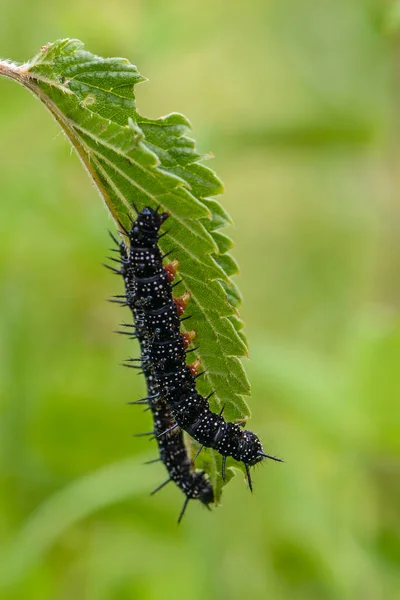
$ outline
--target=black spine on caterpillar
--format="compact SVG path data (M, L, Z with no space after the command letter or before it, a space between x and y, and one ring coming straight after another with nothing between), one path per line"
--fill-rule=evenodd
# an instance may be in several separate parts
M154 426L153 433L158 445L160 460L166 467L169 477L164 483L157 487L153 494L171 480L182 490L186 497L178 522L183 518L189 500L197 499L207 506L214 501L214 495L212 487L203 471L195 471L193 463L190 459L183 438L183 432L177 426L166 403L160 396L157 382L153 374L149 357L151 343L144 327L138 327L138 323L144 324L143 310L138 300L135 310L135 337L139 340L141 351L141 368L145 376L147 388L147 398L138 404L148 403L152 414ZM124 244L119 244L122 268L121 269L126 286L131 284L130 266ZM150 292L154 282L148 287L144 277L141 300ZM164 269L160 276L162 280L165 274L168 280L167 273Z
M138 332L144 331L149 340L148 358L162 398L166 401L177 424L203 446L215 449L223 456L223 466L222 471L224 477L226 457L231 456L236 460L245 464L250 488L251 482L249 468L267 457L279 461L278 458L265 454L258 438L253 432L242 429L238 424L226 422L221 414L213 413L209 407L208 400L196 391L195 370L187 366L184 343L180 329L180 316L188 299L173 299L172 288L168 275L172 272L165 274L168 265L164 268L162 255L158 245L160 225L169 217L167 213L159 213L148 207L141 211L128 234L130 243L130 249L126 259L125 284L127 302L132 311Z

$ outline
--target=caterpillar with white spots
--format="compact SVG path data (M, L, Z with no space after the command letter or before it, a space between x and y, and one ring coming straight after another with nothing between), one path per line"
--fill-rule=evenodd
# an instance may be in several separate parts
M130 403L140 405L147 405L152 414L154 429L147 435L152 435L157 441L159 453L159 458L149 461L151 463L161 461L166 468L169 476L167 480L157 487L151 494L155 493L172 481L179 487L186 497L183 507L179 516L178 523L182 520L189 501L199 499L208 509L210 504L214 502L214 495L212 486L203 471L195 471L193 463L189 457L183 437L183 432L177 428L172 416L165 402L160 396L157 383L152 373L150 361L146 358L149 352L150 343L144 327L135 327L136 331L132 331L130 326L125 324L126 330L120 332L133 338L137 338L140 344L143 359L141 367L145 377L147 386L147 397ZM112 236L119 249L123 265L127 258L125 247L123 243L119 244L117 240ZM135 312L136 322L142 323L144 319L140 307Z
M149 367L157 386L159 397L166 402L175 422L175 426L184 430L203 447L213 448L222 455L222 475L225 480L226 460L229 455L244 464L250 489L252 490L250 467L267 458L281 462L279 458L265 453L259 439L253 432L243 429L236 423L225 421L221 413L217 414L210 410L208 401L211 394L205 398L196 389L198 361L189 366L186 361L187 346L192 340L196 332L180 334L181 317L191 294L185 293L180 299L172 296L172 284L178 265L176 260L164 267L162 254L158 245L160 228L169 215L147 207L140 211L130 230L125 232L129 240L129 250L121 245L121 269L117 271L124 277L125 295L121 301L129 306L133 315L137 337L148 339L147 354L140 359L131 359L141 363L138 368Z

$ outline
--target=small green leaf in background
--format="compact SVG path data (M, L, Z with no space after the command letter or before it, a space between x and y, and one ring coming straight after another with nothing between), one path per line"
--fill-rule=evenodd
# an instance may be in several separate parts
M218 412L224 405L224 414L228 420L249 418L249 409L243 397L250 394L250 387L239 357L247 355L247 343L241 330L242 324L236 310L242 301L239 291L229 278L237 272L237 264L228 253L233 242L218 230L230 223L230 218L220 204L210 197L221 193L224 188L214 172L199 162L203 157L195 150L195 143L189 136L190 124L184 116L175 113L155 120L138 115L135 107L134 86L144 80L135 66L122 58L102 58L85 51L80 40L65 39L42 47L38 55L24 65L0 62L0 73L13 79L28 89L42 101L60 125L78 154L115 220L129 225L129 216L135 216L134 205L141 209L149 204L154 208L160 205L172 215L168 223L169 234L159 243L164 252L173 251L172 256L178 258L184 286L191 292L190 329L196 329L199 348L196 352L207 374L199 386L203 394L215 390L211 408ZM208 471L219 499L221 487L219 455L210 449L200 457L197 464Z

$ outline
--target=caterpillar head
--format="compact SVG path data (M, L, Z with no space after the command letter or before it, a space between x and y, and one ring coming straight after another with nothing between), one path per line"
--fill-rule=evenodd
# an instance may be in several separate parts
M244 462L248 466L252 466L266 458L279 462L285 462L279 458L264 452L260 441L256 435L252 431L245 430L242 435L242 439L240 443L240 460Z
M242 431L242 438L240 444L240 460L246 464L252 466L259 462L263 460L263 450L261 442L255 434L248 430Z

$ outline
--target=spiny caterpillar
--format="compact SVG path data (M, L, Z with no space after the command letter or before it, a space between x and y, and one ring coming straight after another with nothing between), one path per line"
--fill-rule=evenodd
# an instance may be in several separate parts
M196 379L202 374L198 372L199 360L190 365L186 364L187 349L185 339L188 334L181 334L180 327L183 313L191 294L185 293L180 299L172 296L172 284L178 265L176 260L164 267L162 254L158 246L160 228L169 215L147 207L140 211L130 230L124 232L129 240L129 249L124 248L120 253L121 270L115 270L123 276L125 285L125 295L119 301L129 306L133 314L136 337L148 340L147 354L138 359L130 359L142 363L138 368L149 367L158 388L158 397L165 401L175 421L175 428L180 427L196 440L201 446L216 449L222 456L222 476L225 480L226 460L229 455L245 465L249 486L252 491L250 467L267 458L282 462L279 458L264 453L261 443L255 433L242 429L237 423L225 422L221 411L218 415L210 410L208 401L213 392L206 397L197 392ZM196 332L192 332L189 341L193 339Z
M143 435L150 435L158 441L159 458L149 461L149 463L162 462L165 466L169 475L168 479L151 492L153 494L160 490L172 480L182 491L186 497L184 504L178 519L178 524L182 519L189 501L193 499L199 499L208 509L210 503L214 503L214 495L212 487L203 471L195 471L193 463L189 457L183 438L183 432L178 429L165 402L160 396L157 383L153 375L150 361L146 358L151 344L144 329L140 329L140 333L131 331L134 325L121 324L127 330L118 332L133 338L137 338L139 342L143 359L141 367L146 380L147 390L147 397L129 403L139 405L147 405L152 414L154 427L153 431ZM127 256L124 244L119 242L111 235L113 241L117 244L121 257L125 260ZM138 307L136 314L136 321L142 322L143 318Z

